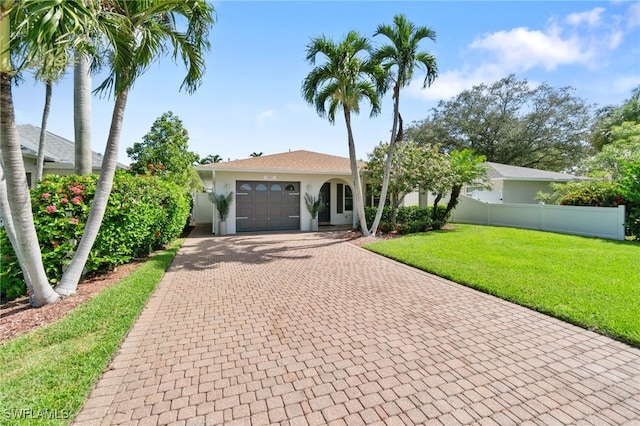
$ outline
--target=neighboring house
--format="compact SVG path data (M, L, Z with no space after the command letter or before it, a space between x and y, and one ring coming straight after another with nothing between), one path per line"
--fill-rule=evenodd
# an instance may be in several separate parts
M490 162L484 162L488 169L489 189L479 185L466 185L460 194L482 201L495 204L537 204L536 196L539 191L546 192L551 192L550 183L563 183L588 179L588 178L562 173ZM433 204L433 196L429 194L422 194L420 198L420 206ZM446 203L448 197L441 201Z
M59 175L69 175L75 173L75 144L76 143L47 131L46 135L43 172L43 176L52 174ZM27 178L30 188L35 184L36 168L41 129L40 127L27 124L17 126ZM92 168L94 173L100 172L103 159L103 155L95 152L92 152ZM128 166L118 163L117 167L123 169Z
M306 193L316 197L321 194L326 207L319 213L318 220L320 225L344 225L357 226L357 207L353 196L350 163L348 158L301 150L200 166L196 168L208 191L226 195L233 190L234 198L227 220L227 233L278 230L311 230L311 217L305 206L304 197ZM214 232L217 232L217 212L213 209ZM364 167L365 162L359 162L359 168Z

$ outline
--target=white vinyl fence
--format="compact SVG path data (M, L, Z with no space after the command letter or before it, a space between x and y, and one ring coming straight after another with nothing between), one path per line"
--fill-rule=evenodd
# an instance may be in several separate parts
M587 207L533 204L491 204L461 195L459 202L454 211L451 221L454 222L489 225L531 229L586 236L620 240L624 240L624 228L625 206L611 207Z

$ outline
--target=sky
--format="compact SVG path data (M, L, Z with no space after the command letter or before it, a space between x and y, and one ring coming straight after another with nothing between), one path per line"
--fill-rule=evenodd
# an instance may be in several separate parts
M214 1L217 20L210 33L211 49L206 56L206 71L201 85L192 96L179 90L187 71L169 57L161 57L137 81L129 94L119 147L119 162L130 164L125 148L142 141L156 119L169 110L179 118L189 134L189 149L203 157L216 153L226 161L247 158L256 151L265 155L297 150L306 150L348 157L346 125L340 114L332 125L301 97L301 83L314 66L306 62L306 48L311 38L323 35L339 42L351 30L356 30L380 47L387 39L373 34L379 24L392 24L395 14L403 14L416 25L430 27L436 34L436 41L422 40L419 49L433 55L437 60L438 77L430 87L422 88L425 73L418 71L410 85L401 91L400 110L406 125L426 118L439 101L452 99L464 90L483 83L490 84L512 74L534 86L543 82L555 88L571 86L586 103L600 106L621 105L640 83L640 1L634 1L327 1ZM368 105L363 103L360 115L353 118L353 129L358 159L365 159L378 143L388 141L392 124L393 104L389 93L383 98L382 111L376 118L370 118ZM51 109L47 130L73 141L73 73L69 72L62 80L54 85ZM17 124L41 125L45 87L28 76L13 92ZM95 95L92 101L92 150L102 153L106 144L114 103L112 98ZM93 77L93 84L96 88L104 76Z

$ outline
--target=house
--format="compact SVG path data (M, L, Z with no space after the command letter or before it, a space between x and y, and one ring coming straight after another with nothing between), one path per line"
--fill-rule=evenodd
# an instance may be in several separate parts
M492 188L488 190L480 186L469 185L464 188L464 194L478 200L494 203L517 204L537 204L536 196L539 191L550 192L550 183L563 183L588 179L583 177L568 174L490 162L485 162L488 169L489 184Z
M227 220L227 232L233 234L240 232L283 230L311 230L311 217L305 206L304 199L305 194L316 197L321 195L326 207L318 215L319 225L357 225L357 207L353 196L351 171L349 158L302 150L256 157L220 163L198 166L197 170L208 191L226 195L233 190L234 198ZM217 232L217 212L213 209L213 232ZM359 162L359 168L364 167L365 162Z
M43 176L48 174L65 175L75 174L75 143L69 140L47 131L46 135L43 172ZM35 184L36 168L41 129L42 128L27 124L17 126L27 178L30 188ZM94 173L100 172L103 159L103 155L95 152L92 152L92 168ZM128 166L118 163L117 167L123 169Z

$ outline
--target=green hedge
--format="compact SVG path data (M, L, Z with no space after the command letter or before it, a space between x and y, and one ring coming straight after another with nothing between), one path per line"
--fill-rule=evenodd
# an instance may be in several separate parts
M394 231L403 234L422 232L432 228L438 229L444 225L448 219L445 215L446 206L439 205L438 210L437 219L435 223L432 219L433 206L423 208L416 206L410 206L398 208L396 220L397 226L392 225L392 211L390 206L385 206L382 214L378 232L387 233ZM368 224L372 224L378 207L365 207L365 216Z
M191 202L189 193L175 184L158 177L131 174L124 171L119 171L115 174L113 187L101 227L85 267L85 275L103 272L141 256L146 255L172 241L179 236L187 223ZM33 214L46 273L52 285L58 283L64 270L71 260L76 246L80 240L93 199L98 178L98 175L82 176L46 176L39 187L31 191ZM3 228L0 232L0 253L2 257L0 272L0 297L11 300L26 293L26 287L16 257Z

